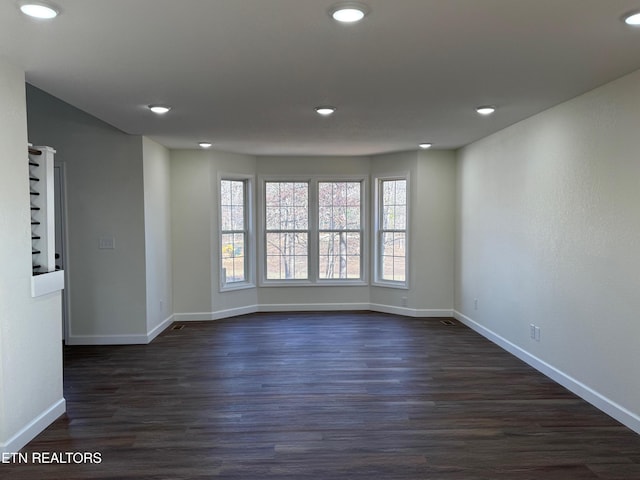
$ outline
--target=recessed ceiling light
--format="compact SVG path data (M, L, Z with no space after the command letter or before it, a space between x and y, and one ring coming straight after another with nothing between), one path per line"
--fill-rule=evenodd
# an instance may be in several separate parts
M212 143L208 142L199 142L199 146L206 149L206 148L210 148L212 145Z
M149 105L148 108L153 112L157 114L161 115L165 114L171 110L171 107L166 105Z
M640 26L640 12L635 12L624 17L624 20L626 24L637 27Z
M20 4L20 10L26 15L34 18L41 19L52 19L58 16L59 12L57 9L52 6L42 2L25 2Z
M476 108L477 113L481 114L482 115L489 115L495 112L496 108L494 106L488 105L483 105L485 106L480 106Z
M419 148L424 149L428 149L432 147L432 144L430 143L420 143L419 146Z
M326 106L320 106L315 109L317 113L323 116L328 116L334 113L336 109L334 108L336 107Z
M355 2L345 2L334 5L329 11L332 18L343 23L353 23L362 20L369 11L368 7L362 4Z

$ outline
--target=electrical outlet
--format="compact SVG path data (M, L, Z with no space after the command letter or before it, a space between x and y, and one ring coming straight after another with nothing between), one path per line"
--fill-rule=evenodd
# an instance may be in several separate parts
M478 300L476 297L474 300L474 310L478 310Z
M541 331L540 333L540 328L539 326L535 326L535 341L540 342L540 337Z
M405 295L405 297L402 297L401 302L403 307L407 307L408 305L408 299Z
M98 240L98 248L101 249L115 249L115 238L112 236L108 237L100 237Z
M536 330L536 326L532 323L530 325L530 337L531 339L535 339Z

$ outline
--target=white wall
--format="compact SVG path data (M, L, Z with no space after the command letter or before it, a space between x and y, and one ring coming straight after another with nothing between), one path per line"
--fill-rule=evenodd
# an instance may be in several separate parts
M27 105L29 138L35 144L52 145L57 151L56 160L65 162L67 189L68 248L66 269L69 275L68 289L70 304L70 329L68 341L72 344L111 343L147 343L145 264L145 239L142 137L128 135L93 117L31 86L27 86ZM98 249L100 237L114 237L115 249Z
M459 152L458 178L456 304L459 317L593 403L640 432L640 384L638 379L640 324L640 250L640 162L638 158L638 127L640 123L640 71L629 75L468 146ZM530 322L541 328L540 342L530 339Z
M410 199L409 290L371 286L371 304L386 306L389 312L418 316L451 316L453 307L453 299L455 240L455 212L456 162L455 153L450 151L414 151L373 156L371 171L372 177L408 172L410 176ZM403 307L403 297L407 298L407 306Z
M176 320L200 320L244 313L253 309L257 303L256 289L250 289L219 293L218 226L218 197L217 180L219 172L253 175L255 171L255 157L209 150L180 150L171 152L171 198L174 312Z
M59 292L31 299L31 253L28 169L27 162L27 136L24 73L0 60L0 152L0 243L0 453L17 451L66 410L62 389L61 304Z
M170 157L169 150L157 143L145 137L142 141L144 188L145 247L146 267L146 292L147 334L151 337L157 336L171 322L173 310L172 295L172 279L170 195Z
M369 287L365 286L333 287L264 287L259 289L258 294L259 302L263 309L272 310L303 309L314 309L321 308L326 305L330 308L366 308L370 301ZM369 157L283 157L265 156L257 158L256 167L258 176L299 175L321 175L338 176L360 175L369 176L370 162Z
M450 315L453 308L455 169L455 155L451 152L412 152L374 157L252 157L212 151L171 151L171 187L174 294L174 308L177 320L202 320L259 310L335 309L365 309L370 307L410 315ZM362 175L369 178L371 172L396 172L411 171L412 184L413 218L422 222L412 232L413 263L411 289L407 290L365 286L339 287L267 287L219 293L217 230L218 203L217 182L219 173L236 173L256 176L289 175ZM409 298L408 308L401 307L403 295ZM367 209L366 216L370 227L371 212Z

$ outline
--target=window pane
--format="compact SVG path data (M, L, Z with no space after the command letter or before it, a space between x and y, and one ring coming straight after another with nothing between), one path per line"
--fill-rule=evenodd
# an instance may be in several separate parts
M222 274L224 283L242 282L247 280L245 256L246 244L246 218L245 203L247 182L243 180L220 180L220 227L222 231L221 240L221 262Z
M361 182L319 182L318 186L319 218L319 229L334 230L360 229L361 205L360 195L361 187Z
M245 265L244 259L245 255L245 233L235 233L231 234L222 234L222 265L225 283L241 282L246 280Z
M347 230L360 230L361 220L361 182L318 182L318 199L319 249L318 253L319 261L319 270L318 274L320 279L361 279L361 255L360 251L361 235L360 231L352 232Z
M333 182L319 182L318 186L319 204L320 207L331 206L333 203Z
M231 230L244 230L244 207L241 205L235 205L231 207L231 226L232 226Z
M360 225L361 211L359 204L357 207L350 206L346 208L346 229L360 229Z
M401 206L399 205L394 207L394 222L395 224L394 229L398 230L402 230L406 229L406 206Z
M233 205L240 205L244 204L244 181L231 181L231 196Z
M319 276L322 279L332 279L361 278L360 241L360 233L353 232L348 233L344 232L325 232L319 234L319 263L320 267Z
M308 234L305 232L279 232L275 233L269 232L266 234L267 250L266 273L267 279L307 279L308 246Z
M265 212L266 217L265 221L267 230L308 230L308 183L302 182L265 182L265 201L266 205Z
M381 185L381 198L378 206L381 232L379 248L380 262L378 275L381 280L406 282L406 240L407 218L407 182L405 178L398 180L382 180Z
M221 217L220 221L221 225L221 230L225 231L226 230L232 230L232 223L231 221L232 215L231 211L232 207L228 205L221 205Z

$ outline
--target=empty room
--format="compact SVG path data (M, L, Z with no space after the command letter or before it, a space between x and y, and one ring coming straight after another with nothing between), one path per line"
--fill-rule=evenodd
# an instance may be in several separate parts
M640 163L637 150L640 118L640 0L85 0L0 1L0 397L0 478L25 479L564 479L640 479L640 294Z

